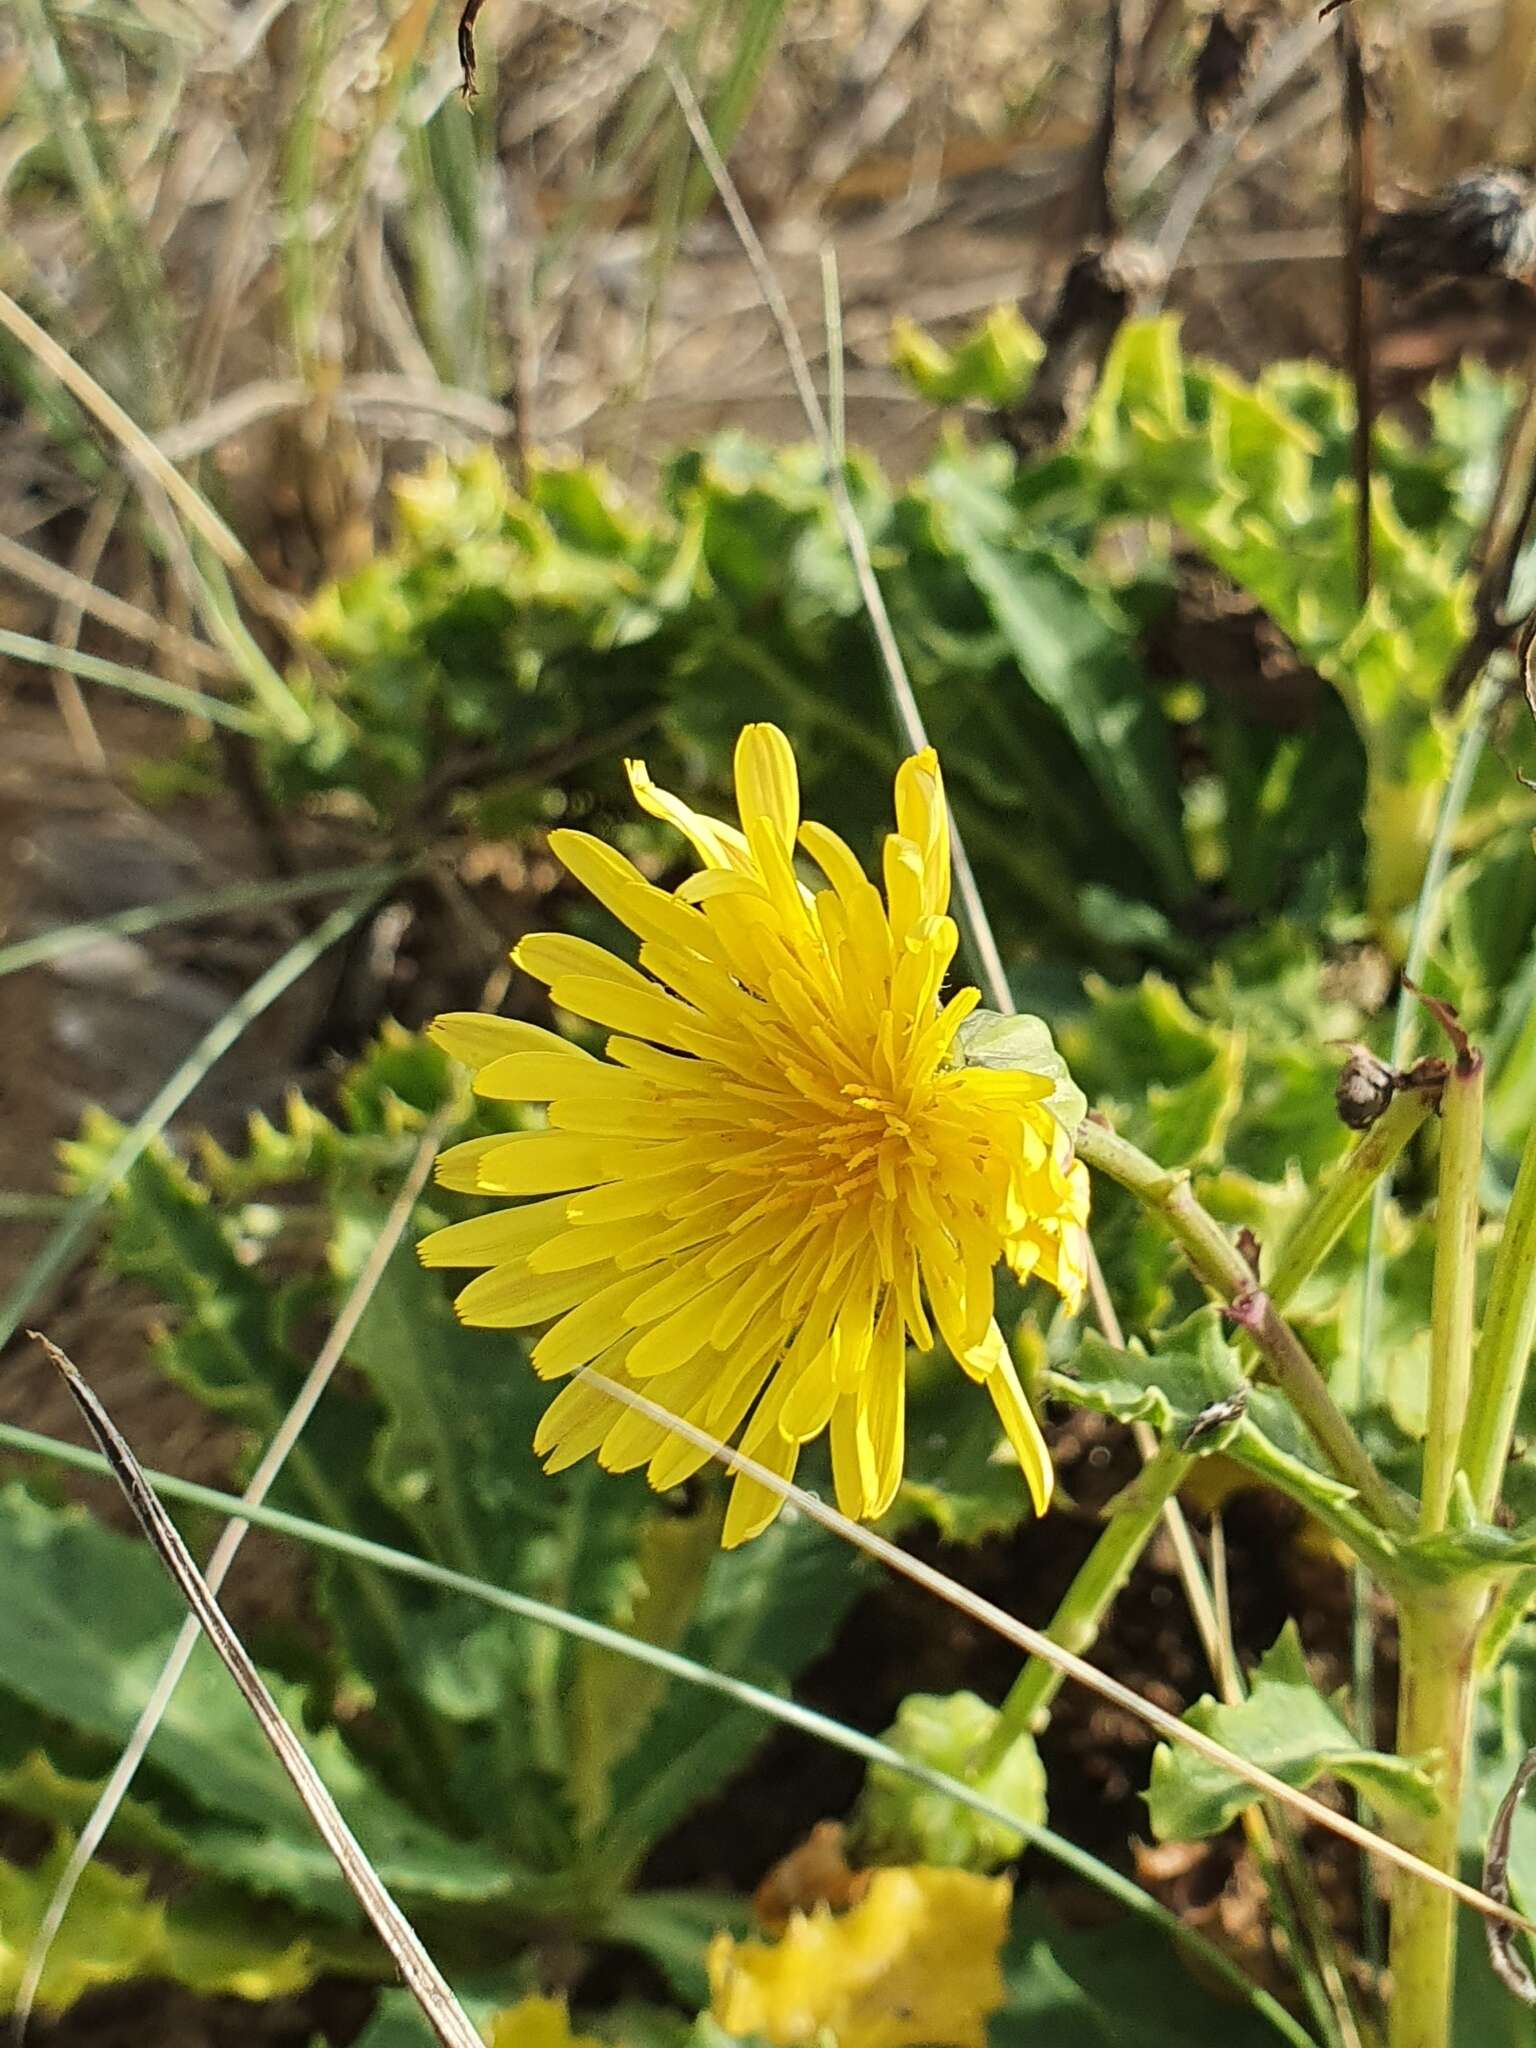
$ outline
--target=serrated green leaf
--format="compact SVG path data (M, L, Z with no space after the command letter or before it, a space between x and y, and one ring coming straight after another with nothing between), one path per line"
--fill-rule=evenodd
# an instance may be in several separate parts
M1146 1421L1162 1436L1182 1437L1209 1407L1247 1390L1247 1383L1236 1355L1223 1334L1219 1310L1208 1306L1176 1328L1155 1337L1150 1355L1138 1342L1124 1348L1113 1346L1095 1332L1084 1333L1061 1384L1080 1404L1125 1421ZM1241 1424L1236 1422L1208 1446L1211 1450L1224 1448Z
M1230 1707L1206 1696L1181 1717L1189 1724L1301 1791L1324 1777L1338 1777L1353 1786L1378 1812L1423 1817L1437 1810L1433 1778L1420 1761L1362 1749L1344 1718L1310 1683L1295 1623L1289 1623L1253 1673L1248 1699ZM1147 1798L1153 1831L1162 1840L1198 1840L1219 1832L1258 1797L1251 1788L1194 1752L1160 1743L1154 1754Z
M0 1689L113 1745L126 1741L179 1629L185 1610L155 1560L142 1544L100 1528L81 1512L48 1510L15 1485L0 1490L0 1561L8 1596L0 1606ZM200 1644L149 1748L141 1797L149 1806L173 1792L169 1811L191 1865L309 1909L351 1918L352 1898L239 1694L210 1647ZM519 1874L487 1848L453 1841L408 1811L371 1779L333 1728L309 1734L306 1747L386 1883L404 1895L465 1901L514 1896ZM304 1725L304 1703L296 1688L270 1680L289 1721Z
M97 1859L81 1874L70 1913L53 1938L35 2000L42 2013L63 2012L89 1991L146 1978L170 1979L204 1996L233 1996L253 2001L289 1996L306 1988L327 1966L373 1975L380 1965L375 1945L316 1944L287 1915L255 1912L249 1903L194 1888L167 1902L149 1896L146 1876L121 1873ZM0 2011L10 2010L71 1846L64 1837L36 1864L26 1869L0 1859Z
M953 349L944 348L912 321L899 316L892 325L891 352L893 368L922 396L936 404L953 405L975 400L998 409L1018 403L1027 391L1044 352L1044 343L1011 304L993 308Z

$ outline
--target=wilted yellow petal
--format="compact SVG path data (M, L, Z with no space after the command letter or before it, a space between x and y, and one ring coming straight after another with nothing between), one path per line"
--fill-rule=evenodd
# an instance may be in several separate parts
M1001 2006L1006 1992L998 1957L1008 1929L1012 1892L1011 1880L919 1866L876 1870L860 1903L837 1917L825 1907L791 1915L784 1937L774 1944L716 1935L707 1954L714 2020L729 2034L762 2036L776 2048L798 2048L830 2037L841 2048L985 2048L987 2017Z

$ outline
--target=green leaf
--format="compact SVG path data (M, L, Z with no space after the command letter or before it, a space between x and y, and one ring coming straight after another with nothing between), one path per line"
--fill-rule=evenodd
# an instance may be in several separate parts
M1221 2043L1223 2048L1271 2048L1276 2036L1267 2019L1210 1989L1183 1967L1177 1945L1157 1930L1124 1918L1102 1927L1070 1928L1059 1922L1046 1903L1026 1894L1015 1907L1012 1937L1003 1959L1008 1994L1004 2006L988 2023L989 2048L1186 2048L1202 2039Z
M1024 1072L1052 1079L1053 1089L1046 1102L1054 1117L1071 1134L1086 1114L1086 1101L1054 1045L1049 1027L1041 1018L1021 1013L1006 1015L980 1008L963 1021L954 1039L960 1065L997 1071Z
M1152 1353L1135 1341L1125 1348L1113 1346L1095 1332L1084 1333L1060 1386L1077 1403L1124 1421L1148 1421L1160 1436L1182 1437L1207 1409L1246 1391L1247 1383L1236 1355L1223 1332L1220 1310L1210 1305L1174 1329L1154 1336ZM1243 1424L1236 1418L1222 1433L1200 1448L1213 1451L1228 1448Z
M1115 989L1095 975L1086 980L1090 1009L1062 1023L1057 1035L1069 1067L1091 1102L1106 1111L1119 1129L1168 1168L1196 1166L1216 1156L1240 1106L1244 1067L1242 1038L1235 1031L1199 1017L1169 981L1151 973L1131 988Z
M1183 837L1177 774L1169 733L1134 651L1134 636L1104 591L1091 588L1071 561L1029 539L1013 520L1000 517L997 501L982 494L962 467L940 462L927 478L948 540L986 603L1018 666L1020 680L1058 717L1097 783L1115 825L1143 850L1171 901L1183 901L1194 889Z
M1015 404L1025 395L1044 352L1044 343L1012 305L1000 305L992 309L953 349L944 348L916 324L899 315L893 323L891 341L892 366L919 394L936 404L951 405L976 400L998 409Z
M254 2001L289 1996L306 1988L328 1964L357 1969L359 1956L328 1955L296 1928L289 1916L255 1913L248 1902L232 1902L204 1891L184 1892L170 1903L148 1896L148 1877L122 1873L97 1860L82 1873L70 1912L51 1945L36 1997L40 2011L62 2012L90 1990L145 1978L167 1978L206 1996L233 1995ZM39 1863L26 1869L0 1859L0 2012L11 2008L44 1915L71 1849L69 1839L61 1838ZM370 1942L362 1966L367 1974L378 1968L377 1949Z
M866 1569L844 1546L814 1524L781 1516L765 1534L739 1549L715 1555L694 1614L679 1647L684 1655L773 1689L782 1689L830 1643L841 1619L866 1582ZM613 1770L608 1796L612 1819L590 1849L605 1870L629 1873L666 1830L743 1766L765 1738L762 1718L692 1687L672 1686L641 1737Z
M602 1929L605 1939L641 1951L660 1969L674 1995L691 2008L707 2006L710 1994L705 1955L710 1939L722 1929L742 1938L749 1932L750 1915L744 1901L728 1895L642 1890L616 1901Z
M611 1782L618 1764L633 1751L666 1696L670 1682L660 1673L596 1646L584 1645L579 1651L570 1713L571 1741L570 1793L581 1833L590 1838L609 1819ZM659 1647L675 1650L691 1624L709 1571L718 1555L721 1520L713 1506L689 1516L653 1516L642 1529L634 1565L639 1590L630 1612L619 1618L627 1633Z
M1436 1802L1433 1780L1421 1761L1363 1749L1338 1711L1311 1685L1295 1624L1290 1621L1254 1672L1248 1699L1229 1707L1207 1696L1185 1712L1184 1721L1297 1789L1307 1789L1322 1777L1334 1776L1352 1785L1376 1810L1399 1816L1434 1814ZM1163 1743L1155 1750L1147 1799L1154 1833L1162 1840L1197 1840L1219 1832L1258 1798L1256 1792L1203 1757Z
M428 2022L413 1994L396 1989L383 1993L368 2024L358 2036L353 2048L439 2048L440 2036ZM518 1991L511 1983L499 1989L478 1990L456 1983L454 1991L470 2020L484 2031L498 2012L517 2001Z
M136 1541L100 1528L79 1510L51 1511L14 1484L0 1491L0 1566L8 1591L0 1610L0 1690L115 1746L127 1739L179 1629L185 1610L151 1553ZM309 1909L352 1918L352 1898L226 1671L207 1644L199 1644L150 1748L140 1798L170 1818L192 1866ZM310 1755L386 1883L403 1895L465 1902L513 1896L518 1874L489 1849L451 1840L409 1812L374 1782L332 1728L308 1734ZM304 1726L303 1697L279 1679L272 1688L291 1724Z

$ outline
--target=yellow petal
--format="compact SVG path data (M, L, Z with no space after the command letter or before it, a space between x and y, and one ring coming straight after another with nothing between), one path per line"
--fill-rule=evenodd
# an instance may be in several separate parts
M595 2037L573 2034L564 2000L530 1996L495 2016L490 2023L489 2048L603 2048Z
M736 828L697 812L653 783L643 760L629 759L624 763L636 801L649 814L672 825L685 836L708 868L735 868L746 874L751 868L745 837Z
M481 1192L519 1196L569 1192L616 1176L613 1166L618 1149L609 1141L553 1131L515 1133L503 1138L480 1162L478 1187Z
M563 977L577 976L607 980L629 988L649 989L652 985L639 971L595 943L568 934L545 932L529 934L512 951L513 962L523 971L550 986Z
M436 1230L419 1241L416 1254L427 1268L480 1267L496 1265L524 1257L567 1230L566 1202L563 1196L514 1208L501 1209Z
M753 724L742 729L735 751L734 771L739 815L749 840L754 819L764 819L787 854L792 849L799 823L799 787L795 757L785 734L772 724Z
M577 1060L590 1057L581 1049L553 1033L522 1021L486 1013L457 1012L440 1014L427 1027L427 1036L449 1055L475 1070L509 1053L535 1051L559 1053Z
M474 1078L474 1090L482 1099L542 1103L562 1092L601 1085L602 1064L583 1053L572 1060L565 1051L519 1050L498 1056L479 1069Z
M781 1494L743 1473L735 1477L721 1539L723 1549L734 1548L762 1533L778 1515L784 1503ZM753 1452L756 1462L787 1480L792 1479L798 1462L799 1446L775 1434Z
M854 1520L863 1519L877 1494L879 1482L873 1447L857 1395L852 1393L841 1396L831 1416L830 1443L837 1504L842 1513Z
M531 1355L534 1367L541 1377L554 1378L595 1361L604 1349L630 1334L629 1304L646 1283L644 1276L624 1275L577 1305L538 1340Z
M1051 1499L1054 1477L1049 1455L1041 1430L1022 1388L1006 1345L1002 1345L995 1369L988 1376L986 1382L1032 1498L1036 1514L1044 1515Z
M533 1273L520 1261L483 1272L457 1295L454 1306L461 1321L470 1326L488 1328L520 1328L544 1322L569 1310L592 1293L597 1283L591 1270L550 1275Z
M520 1134L504 1134L466 1140L447 1148L437 1156L434 1171L437 1182L450 1190L466 1193L482 1193L479 1175L482 1164L508 1144L509 1138Z
M998 1958L1011 1920L1012 1882L962 1871L919 1867L876 1869L862 1898L851 1910L834 1916L826 1907L791 1914L782 1939L772 1944L717 1935L707 1951L712 2017L728 2035L761 2037L775 2048L805 2048L822 2039L853 2048L985 2048L987 2018L1003 2004L1006 1988Z
M582 832L559 830L550 834L550 848L568 869L618 920L644 939L661 940L680 947L704 951L713 950L709 928L704 919L686 903L654 885L617 850Z
M634 984L620 984L609 978L570 975L557 978L551 986L551 998L561 1007L615 1031L660 1042L684 1051L717 1051L720 1042L701 1013L637 975Z
M932 914L946 911L950 892L950 840L947 808L937 754L929 747L903 763L897 774L895 789L897 832L916 847L923 862L923 907Z

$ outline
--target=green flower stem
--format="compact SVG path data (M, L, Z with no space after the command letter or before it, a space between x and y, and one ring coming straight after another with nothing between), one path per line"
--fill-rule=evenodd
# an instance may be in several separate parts
M1103 1125L1085 1120L1074 1138L1078 1156L1122 1185L1158 1217L1178 1243L1194 1272L1219 1298L1231 1304L1251 1302L1252 1318L1244 1324L1272 1375L1337 1472L1384 1528L1405 1533L1412 1525L1395 1492L1385 1483L1304 1347L1267 1297L1258 1292L1255 1277L1242 1253L1194 1196L1187 1174L1168 1171Z
M1457 1870L1460 1810L1470 1735L1476 1640L1483 1595L1463 1588L1418 1589L1399 1601L1400 1668L1397 1755L1422 1757L1432 1762L1440 1804L1432 1818L1395 1819L1389 1830L1395 1840L1446 1873ZM1390 1957L1393 1993L1389 2006L1389 2048L1447 2048L1451 2040L1457 1904L1438 1888L1398 1873L1394 1878Z
M1473 1363L1470 1404L1462 1436L1461 1456L1481 1518L1491 1520L1496 1508L1536 1330L1536 1124L1532 1123L1494 1262L1480 1336Z
M1431 1316L1431 1353L1429 1401L1420 1519L1421 1534L1434 1534L1444 1529L1458 1465L1473 1369L1477 1237L1482 1146L1484 1065L1480 1055L1470 1050L1459 1058L1444 1089Z
M1428 1117L1436 1099L1428 1090L1407 1087L1396 1095L1383 1115L1365 1132L1280 1248L1265 1288L1278 1310L1284 1311L1332 1249L1368 1198L1376 1183L1394 1164Z
M1081 1656L1091 1648L1106 1614L1155 1531L1165 1510L1197 1462L1171 1439L1164 1442L1124 1494L1064 1596L1046 1631L1051 1641ZM1063 1681L1062 1673L1037 1656L1027 1661L1003 1702L999 1722L987 1747L986 1765L995 1765L1019 1736L1039 1730Z

